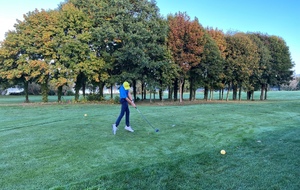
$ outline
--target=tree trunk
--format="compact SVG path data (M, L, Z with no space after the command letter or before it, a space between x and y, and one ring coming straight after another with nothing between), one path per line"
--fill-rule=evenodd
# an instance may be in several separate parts
M240 102L241 100L241 96L242 90L242 86L239 86L239 92L238 96L240 98L238 98Z
M184 81L181 77L179 80L179 92L180 98L179 102L182 102L183 100L182 96L183 92L183 86L184 82L182 81Z
M86 95L85 91L86 89L86 85L84 81L82 84L82 90L84 99Z
M48 83L46 82L41 84L42 96L42 101L44 102L48 102L48 94L49 90L48 87Z
M179 102L182 102L184 98L183 97L185 91L184 90L185 85L185 81L183 78L181 86L181 92L180 97L181 101Z
M221 96L220 99L221 100L225 99L224 98L224 89L223 87L220 91Z
M265 84L263 84L262 83L261 88L260 100L264 100Z
M144 100L144 90L145 86L144 88L144 82L141 82L141 100Z
M25 99L25 103L29 103L29 95L28 88L29 84L28 81L24 81L24 85Z
M251 98L251 94L252 92L251 91L247 91L247 100L250 100Z
M135 101L136 99L137 90L136 85L136 80L133 80L133 85L132 83L133 89L133 97Z
M170 85L168 88L168 99L171 100L172 100L173 94L173 89Z
M113 99L113 89L114 85L112 84L111 83L110 90L110 98Z
M190 90L189 99L190 101L194 100L194 91L193 88L194 90L193 86L194 84L193 79L194 78L190 77L190 87L189 92Z
M205 86L204 89L204 100L206 100L207 102L208 98L208 86Z
M145 86L144 91L144 98L142 99L146 100L147 95L147 91Z
M177 101L178 97L178 80L175 80L174 83L174 92L173 90L174 96L174 101Z
M267 96L268 88L268 84L266 84L265 91L265 95L264 100L267 100Z
M59 86L57 90L58 100L58 102L61 102L62 92L63 86Z
M214 89L210 89L210 101L213 100L214 93Z
M233 92L233 96L232 94L233 98L231 99L236 100L237 98L237 85L232 84Z
M160 87L159 92L159 97L160 101L163 101L163 91Z
M229 97L230 87L231 89L231 84L229 82L228 87L226 98L226 101L228 101Z
M78 102L79 100L79 91L81 87L81 84L78 84L76 81L75 88L75 101Z
M160 101L163 101L163 86L162 88L163 84L163 82L164 81L160 80L160 84L159 93L159 97Z
M99 95L100 97L104 97L104 91L103 91L105 84L104 82L100 82L98 88L99 86Z
M193 89L193 100L196 100L196 89Z
M145 100L146 100L146 96L147 92L145 83L143 81L142 86L142 90L143 94L142 99Z

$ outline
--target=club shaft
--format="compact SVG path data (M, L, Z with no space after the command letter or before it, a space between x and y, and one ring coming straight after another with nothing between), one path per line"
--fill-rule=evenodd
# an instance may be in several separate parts
M154 129L155 129L145 116L140 112L138 108L136 108L137 110L146 122Z

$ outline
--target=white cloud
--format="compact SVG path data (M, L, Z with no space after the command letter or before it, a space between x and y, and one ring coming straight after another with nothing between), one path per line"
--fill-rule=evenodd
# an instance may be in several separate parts
M14 24L16 23L16 19L12 18L5 18L1 17L0 20L1 25L0 30L0 41L3 41L5 37L5 33L9 31L10 30L14 30Z
M14 28L15 30L14 25L17 23L16 18L8 17L0 17L0 21L1 25L0 30L0 41L3 41L5 37L5 33L9 31L10 30L14 30Z

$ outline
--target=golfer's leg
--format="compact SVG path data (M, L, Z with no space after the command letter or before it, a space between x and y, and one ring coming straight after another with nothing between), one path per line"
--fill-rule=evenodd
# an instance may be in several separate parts
M125 111L126 115L126 126L130 126L129 115L130 117L130 112L128 104L127 103L127 107Z
M125 113L126 108L126 104L125 106L123 102L122 102L120 115L119 116L116 122L116 126L118 126L119 125L121 120L123 117Z

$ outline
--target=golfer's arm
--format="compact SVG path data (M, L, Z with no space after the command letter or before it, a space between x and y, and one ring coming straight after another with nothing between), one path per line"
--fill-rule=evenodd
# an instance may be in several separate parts
M131 103L132 101L132 97L130 92L128 92L128 96L126 98L127 102Z
M126 100L129 104L130 103L132 102L130 98L128 97L127 96Z

